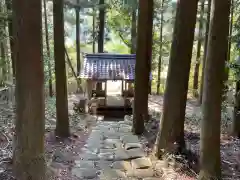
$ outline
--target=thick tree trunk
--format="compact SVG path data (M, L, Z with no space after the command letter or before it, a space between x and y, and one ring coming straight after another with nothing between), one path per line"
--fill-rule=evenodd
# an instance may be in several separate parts
M153 6L153 0L144 1L146 0L140 0L139 3L138 29L137 30L138 33L137 42L135 74L135 84L134 91L135 97L134 103L133 126L133 131L135 134L139 134L143 133L144 129L144 119L147 118L148 113L148 106L149 76L151 65L151 56L152 40Z
M134 8L132 11L132 15L131 30L131 54L135 54L136 53L136 49L137 35L137 18L136 11Z
M78 7L75 8L76 14L76 49L77 65L77 75L81 74L80 73L81 67L80 50L80 8ZM79 0L77 0L77 4L79 4Z
M14 43L14 52L16 52L16 104L16 133L14 153L14 169L18 180L27 180L31 179L38 180L45 180L45 174L44 135L45 132L44 101L44 76L43 71L42 48L42 27L41 0L13 0L13 10L14 14L13 17L15 26L14 37L16 41Z
M179 0L177 6L177 10L174 30L173 39L171 50L170 58L167 81L164 98L163 113L161 118L161 122L159 135L158 139L157 156L160 158L162 154L162 149L168 151L172 150L168 148L175 142L177 142L180 148L184 148L185 144L184 137L184 125L186 104L188 88L189 75L191 62L193 42L194 40L194 32L196 21L197 8L197 4L198 0L193 0L189 1L185 0Z
M237 81L236 84L235 100L234 113L233 119L232 130L232 135L237 137L240 138L240 81Z
M52 79L51 58L50 49L49 40L48 25L47 19L48 21L47 15L46 0L43 0L44 10L45 28L45 32L46 46L47 50L48 62L47 61L48 66L48 70L49 80L48 79L49 86L49 96L52 97L53 97L53 92Z
M15 64L13 52L14 45L13 34L13 26L12 21L13 20L9 19L8 24L9 37L10 47L10 52L12 53L10 53L12 65L12 70L13 78L15 78ZM12 11L12 4L11 2L13 1L9 0L4 1L6 2L7 11L10 12Z
M54 0L53 3L53 9L54 31L54 49L55 65L56 87L56 102L57 118L56 131L56 135L62 137L68 137L70 134L69 128L68 107L67 91L66 78L65 54L64 35L64 29L63 8L63 0Z
M199 103L202 104L203 91L204 77L204 72L206 61L207 53L207 49L209 33L210 20L211 6L211 1L213 0L208 0L207 16L207 20L205 32L204 48L204 53L202 65L202 71L201 82L200 86L199 99Z
M193 84L194 96L197 97L198 97L199 93L198 95L199 74L199 70L201 61L201 55L202 39L202 35L203 23L204 9L205 1L202 1L201 6L200 12L199 27L199 33L197 47L196 64L195 63L194 74Z
M99 53L103 53L104 51L104 39L105 23L105 9L103 8L102 7L99 11L99 26L98 41L98 51ZM106 4L105 3L105 0L100 0L99 4L102 5Z
M223 83L225 72L224 73L226 56L228 49L229 18L230 10L230 0L212 0L212 6L213 10L211 12L208 48L205 71L204 84L203 105L203 119L201 123L201 144L200 149L201 153L200 155L201 169L199 177L200 180L211 179L221 179L221 169L220 146L220 134L221 112L221 105L223 89L224 85Z
M161 13L160 28L160 41L159 54L158 69L158 73L157 88L157 92L158 96L160 93L161 77L161 72L162 56L162 48L163 32L163 21L164 21L163 17L164 11L163 12L164 4L164 0L162 0L161 5Z

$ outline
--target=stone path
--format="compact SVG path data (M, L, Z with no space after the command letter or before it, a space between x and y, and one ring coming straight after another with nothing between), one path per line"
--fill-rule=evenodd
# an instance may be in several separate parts
M124 119L126 120L117 122L115 121L98 121L95 127L92 128L92 131L87 140L86 143L82 149L82 153L76 158L74 167L72 169L72 175L81 179L108 180L133 180L137 179L152 180L158 175L157 171L153 167L152 161L148 158L143 145L140 141L138 136L131 134L132 125L131 127L132 122L126 118Z

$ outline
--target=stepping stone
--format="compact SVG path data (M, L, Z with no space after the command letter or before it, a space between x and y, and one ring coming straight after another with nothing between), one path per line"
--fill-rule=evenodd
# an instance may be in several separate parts
M150 169L136 169L129 171L127 171L126 175L130 177L142 178L143 180L143 178L152 177L154 176L154 172L153 169L149 168Z
M140 143L126 143L125 145L125 149L128 150L136 148L143 148L143 145Z
M118 149L115 153L115 155L114 160L117 161L127 160L131 158L130 157L127 152L123 149Z
M102 160L111 161L113 161L114 157L114 154L110 152L106 153L101 153L97 156Z
M81 154L79 155L80 159L84 160L95 161L99 160L99 158L97 154L93 153L83 153L85 154Z
M120 138L124 144L129 143L139 143L139 141L138 136L134 135L125 135Z
M126 161L115 161L117 162L113 162L112 167L114 169L118 169L124 171L128 171L132 169L130 162Z
M72 171L72 175L73 175L79 178L88 179L93 179L97 177L97 170L94 168L73 168Z
M123 179L127 178L125 173L123 171L116 169L106 169L105 171L104 169L100 176L100 179L103 180L116 180Z
M94 168L94 162L92 161L80 160L76 160L75 163L76 164L75 167L80 168Z
M95 164L96 168L102 170L107 169L111 169L111 166L113 162L112 161L100 160L101 161L96 161Z
M136 169L144 169L148 168L152 166L151 160L149 158L143 157L141 158L133 159L131 162L133 168Z
M113 153L117 151L117 148L111 149L105 149L101 148L100 150L99 148L99 153Z
M106 132L103 134L103 138L106 139L110 138L113 139L120 139L120 138L122 134L121 134L118 132Z
M128 133L132 132L132 127L120 127L118 131L121 132L126 133Z
M140 148L133 148L135 149L131 149L126 151L129 156L131 159L144 157L145 155L144 151Z

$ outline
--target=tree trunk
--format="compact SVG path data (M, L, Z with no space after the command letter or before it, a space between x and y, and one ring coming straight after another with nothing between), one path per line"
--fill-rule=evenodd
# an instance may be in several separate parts
M103 8L102 7L99 11L99 26L98 41L98 51L99 53L103 53L104 51L104 39L105 23L105 9ZM106 4L105 3L105 0L100 0L99 4L102 5Z
M240 138L240 81L237 81L236 84L235 100L234 113L233 119L232 130L232 135L237 137Z
M200 180L211 179L221 179L221 169L220 146L220 134L221 112L221 105L223 89L224 85L223 83L225 72L224 73L226 56L228 49L229 18L230 10L230 0L212 0L212 6L213 10L211 12L209 36L206 64L205 71L204 84L203 105L203 118L201 124L201 138L200 155L201 169L199 177Z
M225 84L224 90L225 92L223 93L226 93L228 91L228 87L227 83L229 75L229 68L227 64L230 60L231 56L231 51L232 35L233 28L234 8L234 0L231 0L231 6L230 19L229 30L229 34L228 39L229 37L228 46L228 50L226 59L225 72L225 76L224 80ZM224 94L224 99L225 97L225 96Z
M209 33L210 19L211 8L211 4L212 0L208 0L207 16L207 20L205 32L204 48L204 53L202 65L202 72L201 81L200 88L199 99L199 103L202 104L203 91L204 77L204 72L206 61L207 53L207 49Z
M34 179L35 180L45 180L45 165L44 142L45 124L44 109L44 76L43 71L42 48L42 27L41 0L13 0L13 20L15 28L14 35L15 40L14 47L14 52L16 52L16 104L16 132L14 154L14 168L17 179L22 180Z
M163 12L164 4L164 0L162 0L161 3L161 12L160 27L160 41L159 54L158 69L158 73L157 88L157 92L158 96L160 93L161 77L161 72L162 56L162 48L163 32L163 25L164 17L163 19L164 10Z
M201 6L200 12L199 27L199 34L198 38L197 49L196 62L194 70L194 76L193 83L194 97L198 97L198 87L199 81L198 83L199 79L199 71L201 60L201 54L202 38L203 23L204 9L205 1L202 1Z
M81 66L80 51L80 8L78 7L75 8L76 14L76 50L77 66L77 75L79 75L81 70ZM79 4L79 0L77 0L77 4Z
M179 0L177 6L177 10L174 31L172 45L171 49L169 66L166 86L164 98L163 111L162 115L161 120L160 130L158 139L157 156L160 158L162 154L162 149L168 151L172 151L169 148L172 144L176 142L180 148L185 148L184 133L184 125L186 104L188 89L189 74L190 70L193 43L194 39L194 32L196 21L197 8L197 4L198 0L193 0L189 1L185 0Z
M136 32L137 28L137 21L136 10L134 9L132 9L132 15L131 30L131 54L135 54L136 53L136 49L137 35L137 30Z
M138 32L137 43L135 73L135 85L134 90L135 98L134 103L133 126L133 131L135 134L139 134L143 133L144 129L144 119L147 118L148 113L148 106L149 76L151 65L152 36L153 12L153 0L144 1L146 0L139 0L139 5L138 28L137 31Z
M12 65L12 70L13 78L15 78L15 64L13 52L14 45L13 36L13 26L12 21L10 18L8 21L9 40L10 44L10 53ZM6 7L8 12L11 12L12 10L12 5L11 0L7 0L5 1L6 3Z
M96 12L94 8L93 7L93 12L92 27L92 36L93 40L92 45L93 52L94 54L96 50L95 49L95 39L96 41L95 37L96 39L95 35L96 37L95 24L96 18L95 14Z
M68 137L70 134L69 128L68 107L67 91L66 78L65 54L64 35L64 29L63 8L63 0L54 0L53 3L53 10L54 32L54 50L55 66L56 88L56 104L57 118L56 131L56 135L62 137Z
M48 21L47 16L47 11L46 4L46 0L43 0L44 10L45 28L45 32L46 46L47 50L48 62L47 61L48 66L48 70L49 80L48 79L49 83L48 81L49 85L49 96L52 97L53 97L53 93L52 80L52 76L51 61L50 47L49 42L48 24L47 19Z

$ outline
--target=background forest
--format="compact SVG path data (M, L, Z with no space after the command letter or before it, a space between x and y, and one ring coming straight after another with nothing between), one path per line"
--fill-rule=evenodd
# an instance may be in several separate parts
M160 145L169 152L167 141L172 138L166 133L173 129L176 140L179 146L178 153L189 156L185 162L185 158L179 160L188 165L186 172L190 173L189 178L204 180L205 176L221 177L220 172L222 167L224 179L239 179L240 161L238 152L239 148L240 126L239 119L240 97L240 0L231 0L229 19L227 53L225 53L224 89L221 106L221 132L213 131L217 134L221 134L220 151L222 166L213 162L218 155L208 149L210 166L202 157L203 167L195 167L198 163L200 140L199 132L201 127L206 127L206 119L212 117L211 126L218 125L218 121L214 121L217 115L206 116L207 113L211 114L216 109L211 109L215 99L208 103L203 101L204 91L204 74L209 71L203 69L207 67L207 57L212 58L211 54L206 50L213 48L208 46L208 42L212 42L213 37L208 37L211 25L211 3L214 8L219 0L196 0L189 2L189 6L194 8L194 1L197 5L196 19L191 56L187 53L191 50L191 39L176 37L184 31L184 27L178 22L183 21L183 10L192 15L189 19L189 25L185 30L190 31L195 21L193 11L187 10L187 6L180 0L154 0L152 37L151 72L153 76L151 83L151 96L145 99L147 103L142 107L149 110L151 116L166 123L169 119L169 124L160 125L159 121L144 124L144 120L139 119L142 129L136 122L136 114L142 110L140 106L143 101L139 88L135 92L137 101L134 105L136 112L133 116L133 131L137 134L141 134L145 126L146 130L151 123L151 133L156 135L160 131L159 139L150 138L154 147L155 140L158 144L156 156L160 159ZM42 30L42 48L44 76L45 113L47 130L52 131L56 127L56 136L63 137L69 137L71 133L68 126L73 127L83 118L71 109L68 116L68 107L63 105L68 102L67 96L78 93L86 93L85 80L79 78L84 60L84 53L105 53L136 54L151 45L146 41L143 45L138 43L139 29L144 27L140 19L139 11L140 5L138 0L64 0L61 12L61 5L48 0L42 0L41 8L42 16L41 26ZM15 115L21 112L21 106L16 112L14 90L17 77L16 72L20 72L20 63L16 61L18 53L14 53L17 24L14 20L15 15L20 12L11 0L0 0L0 98L1 132L0 141L5 142L7 138L7 145L1 149L0 170L4 171L6 167L1 165L13 157L18 157L11 146L15 126L20 127L20 123L14 124ZM191 61L188 84L184 83L188 75L187 60ZM163 108L172 110L170 111L164 110L162 117L156 109ZM146 30L141 32L147 33L152 23L147 21ZM142 73L147 75L147 71L136 70L136 76ZM64 29L61 29L61 14L63 13ZM141 80L137 79L134 85L140 87ZM65 87L65 76L67 93L63 90L59 91L60 87ZM183 46L180 48L175 46L179 40ZM205 146L210 144L202 138L201 141ZM184 89L187 89L187 101L185 101ZM216 69L220 69L221 63L217 64L215 59ZM146 15L141 17L143 21L151 15ZM219 54L224 52L223 48L219 46ZM181 134L181 128L189 133ZM58 102L57 92L62 96ZM159 107L150 107L151 102ZM176 61L178 55L183 62ZM23 145L16 143L22 149L27 143ZM183 73L179 78L174 75ZM207 174L204 167L211 171ZM163 102L163 96L169 104ZM209 130L206 137L212 135ZM26 37L26 43L31 41ZM212 87L218 92L218 87ZM63 119L58 125L58 119ZM38 91L37 84L34 91ZM25 101L18 96L18 100ZM184 151L185 147L191 151ZM179 34L173 34L179 30ZM186 45L182 42L186 39ZM174 130L174 126L180 127ZM214 141L217 135L212 137ZM43 148L39 143L39 149ZM20 167L19 163L14 167ZM28 73L34 71L29 69ZM212 10L212 15L216 12ZM21 134L19 130L15 132Z

